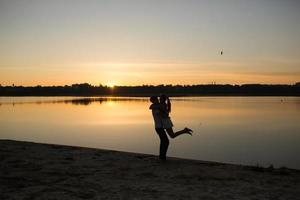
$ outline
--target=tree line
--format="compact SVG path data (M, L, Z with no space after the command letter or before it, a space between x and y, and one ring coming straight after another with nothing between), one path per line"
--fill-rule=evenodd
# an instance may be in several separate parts
M218 96L286 96L300 96L300 82L291 85L283 84L244 84L240 85L220 84L208 84L186 85L160 85L122 86L118 86L110 87L102 85L96 86L86 83L75 84L62 86L14 86L0 86L0 96L99 96L103 95L124 96L145 96L158 95L163 93L172 96L203 96L207 95Z

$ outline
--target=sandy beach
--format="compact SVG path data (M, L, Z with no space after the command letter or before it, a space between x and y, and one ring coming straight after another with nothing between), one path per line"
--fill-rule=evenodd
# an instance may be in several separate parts
M7 140L0 140L0 199L97 199L250 199L275 199L300 199L300 171L286 168L277 169L254 166L245 166L201 161L173 158L169 158L167 162L160 162L155 155L150 155L97 149L26 142Z

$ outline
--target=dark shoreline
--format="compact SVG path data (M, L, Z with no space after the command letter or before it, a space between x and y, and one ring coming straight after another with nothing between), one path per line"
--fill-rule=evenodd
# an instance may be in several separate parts
M278 85L256 84L232 85L227 84L225 85L218 84L198 85L159 85L155 86L151 85L133 86L119 86L109 87L100 85L98 86L94 86L87 83L76 84L61 86L36 86L32 87L16 86L0 86L0 96L121 96L144 97L148 97L153 95L166 94L170 96L300 96L300 82L293 85Z
M0 97L104 97L108 98L113 97L147 97L159 95L159 94L155 93L157 94L151 94L143 95L145 94L137 95L139 94L133 95L75 95L77 94L71 95L1 95L0 93ZM250 94L245 95L239 94L221 94L209 95L211 94L205 95L187 95L189 94L182 95L177 94L179 95L173 94L171 95L167 95L170 97L300 97L300 94L292 95L280 95L282 94L274 95L260 95L254 94L248 95Z
M0 140L0 199L122 199L248 199L284 199L295 200L300 198L300 171L286 168L265 168L257 166L248 166L174 158L170 158L165 162L158 161L157 156L152 155L97 149L89 148L7 140Z
M0 145L2 141L3 142L20 143L25 143L35 145L35 144L40 145L47 145L54 146L54 148L65 148L63 147L74 149L74 148L83 149L95 150L111 152L133 155L138 156L153 157L157 157L157 155L148 154L144 153L140 153L127 151L123 151L108 149L104 149L91 147L87 147L71 145L67 145L50 143L45 143L21 140L4 139L0 139ZM179 160L189 162L193 162L198 163L196 162L205 163L212 166L216 165L220 165L237 166L251 169L255 169L260 168L262 172L263 171L268 172L284 170L293 171L299 173L300 173L300 169L296 169L283 166L284 167L274 167L271 169L273 167L268 166L269 167L264 167L260 165L249 165L241 164L227 163L215 161L206 161L194 159L187 158L173 157L168 157L169 159L174 160Z

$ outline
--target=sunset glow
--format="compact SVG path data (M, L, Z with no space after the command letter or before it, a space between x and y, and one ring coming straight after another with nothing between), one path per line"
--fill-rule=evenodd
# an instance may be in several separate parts
M299 1L243 1L192 0L184 1L179 0L149 1L131 0L93 1L76 0L52 1L13 1L0 0L0 85L61 85L86 82L96 85L102 84L111 87L115 85L172 84L208 84L214 82L222 84L263 83L280 84L293 84L300 81L300 50Z
M108 82L110 83L105 84L112 89L114 88L116 84L113 82Z

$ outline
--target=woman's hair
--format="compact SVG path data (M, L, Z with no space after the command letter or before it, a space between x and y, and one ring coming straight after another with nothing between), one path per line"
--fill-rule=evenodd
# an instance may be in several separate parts
M167 101L167 96L164 94L163 93L160 97L160 103L165 103L166 99Z
M167 111L170 112L171 112L171 103L167 96L168 95L162 94L160 97L160 103L166 103L167 105ZM165 101L168 100L167 102Z

